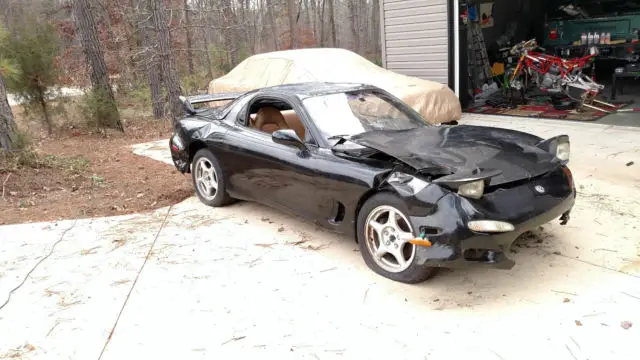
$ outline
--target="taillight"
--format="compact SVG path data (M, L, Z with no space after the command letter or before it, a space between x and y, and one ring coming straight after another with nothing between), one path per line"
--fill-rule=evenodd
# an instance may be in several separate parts
M563 170L565 174L567 177L570 187L572 191L576 188L575 187L571 171L570 170L567 166L563 166Z

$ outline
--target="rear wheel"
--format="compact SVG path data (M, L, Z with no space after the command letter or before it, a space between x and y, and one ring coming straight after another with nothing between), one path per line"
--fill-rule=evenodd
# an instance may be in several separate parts
M388 193L380 193L370 198L363 206L358 216L357 232L358 240L362 256L368 267L378 274L395 281L406 283L420 283L435 275L437 268L428 267L417 264L416 254L417 246L408 242L414 238L412 226L407 217L408 210L404 202L396 196Z
M231 199L226 192L226 185L222 171L218 162L214 155L207 149L201 149L195 155L192 162L193 166L191 171L193 182L197 195L201 202L209 206L218 207L226 205L230 203Z

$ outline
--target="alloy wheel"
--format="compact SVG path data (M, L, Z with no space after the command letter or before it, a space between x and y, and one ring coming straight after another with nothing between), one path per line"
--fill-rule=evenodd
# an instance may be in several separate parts
M413 232L410 224L407 218L397 209L391 206L383 205L372 210L366 220L365 235L367 248L376 264L388 272L397 273L401 272L409 268L415 256L416 246L408 242L413 238Z
M202 157L197 162L195 165L195 179L197 190L202 197L209 201L213 199L217 193L218 185L218 179L217 174L210 160L206 158Z

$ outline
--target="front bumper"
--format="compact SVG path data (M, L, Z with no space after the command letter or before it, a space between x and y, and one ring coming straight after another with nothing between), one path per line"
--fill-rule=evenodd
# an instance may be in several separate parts
M426 266L452 268L485 267L501 269L511 269L516 263L506 255L514 242L520 235L558 218L565 224L575 203L576 193L573 186L557 186L558 173L555 178L540 179L511 189L503 190L488 196L482 202L474 202L451 193L443 197L437 202L434 212L428 216L418 216L410 218L414 228L423 232L431 243L432 247L418 247L416 254L418 264ZM466 225L468 221L481 219L505 221L514 225L515 229L509 232L492 234L472 232ZM544 195L537 194L533 188L541 183L550 190Z

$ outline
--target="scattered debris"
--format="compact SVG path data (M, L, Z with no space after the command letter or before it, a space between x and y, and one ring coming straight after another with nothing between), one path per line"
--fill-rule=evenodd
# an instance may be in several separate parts
M441 299L437 298L432 301L434 302L439 302L440 300Z
M81 250L80 255L85 256L85 255L96 254L96 249L100 248L100 246L97 246L90 249L87 249Z
M235 336L230 339L222 343L221 345L225 345L231 342L238 341L246 338L246 336Z
M632 327L632 322L626 321L622 321L621 323L621 327L626 330Z
M273 248L271 247L278 244L276 243L264 244L260 243L259 244L255 244L255 246L266 248Z
M565 303L567 303L571 301L569 298L564 298L563 301Z
M130 282L130 280L126 279L121 279L123 280L114 281L112 284L112 286L120 285L125 284Z
M468 291L467 294L470 295L473 293L472 291Z
M571 295L573 296L577 296L577 294L575 293L562 291L552 290L550 291L561 294Z
M560 251L554 251L553 254L558 255L558 256L562 255Z
M320 272L326 272L330 271L335 270L338 268L336 267L331 267L333 268L323 269L325 270L320 270Z
M631 161L627 163L626 166L628 167L634 165L634 161Z
M583 326L582 322L578 320L575 320L576 327L577 326Z
M295 242L289 244L296 246L303 244L308 241L306 239L302 239Z
M142 198L144 195L144 193L139 193L135 196L138 198Z
M271 218L264 216L266 217L262 217L261 220L261 221L265 222L269 222L267 223L271 224L274 222L269 219Z
M5 354L0 354L0 358L5 359L3 358L8 358L12 359L17 358L22 358L24 354L34 351L36 348L32 345L28 343L26 343L26 344L14 349L9 350L9 352Z
M285 230L286 229L282 226L281 225L278 229L278 232L284 232Z
M618 251L616 250L612 250L604 248L597 248L599 249L594 249L594 253L596 251L604 251L617 253Z

